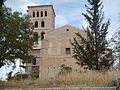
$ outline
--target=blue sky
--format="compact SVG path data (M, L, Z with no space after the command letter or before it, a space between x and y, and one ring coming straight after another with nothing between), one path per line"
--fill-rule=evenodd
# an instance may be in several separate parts
M67 24L70 25L77 27L82 29L82 26L86 26L86 22L83 16L82 17L82 13L86 12L85 11L85 9L84 5L87 4L86 0L16 0L18 1L14 0L7 0L5 4L6 5L11 8L12 8L13 11L19 11L23 13L26 13L27 7L28 6L33 5L31 6L36 5L45 5L52 4L55 10L56 16L56 28L60 27ZM109 28L108 37L112 37L110 36L113 35L114 32L118 29L120 22L120 0L102 0L103 2L104 8L103 10L105 14L105 20L106 22L108 18L109 19L111 20L111 24Z
M86 0L7 0L5 3L6 6L12 8L13 11L17 11L21 12L25 14L27 9L27 6L41 5L45 5L52 4L55 10L56 16L56 28L60 27L67 24L67 25L71 25L82 29L82 26L86 26L86 22L83 16L82 17L82 13L85 13L85 9L84 5L87 4ZM117 31L120 24L120 0L102 0L104 5L104 9L103 10L105 14L105 20L106 22L108 18L109 19L111 20L111 24L108 31L108 36L106 36L110 38L115 32L116 31ZM5 73L10 71L11 70L7 69L6 70L4 66L0 71L1 72L3 72L0 75L0 78L5 77ZM4 73L3 71L5 69Z

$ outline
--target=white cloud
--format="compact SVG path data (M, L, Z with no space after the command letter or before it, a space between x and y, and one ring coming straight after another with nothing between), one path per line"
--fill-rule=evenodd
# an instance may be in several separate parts
M28 6L33 6L38 4L34 2L29 0L21 0L20 3L21 1L21 5L19 5L19 8L25 13L26 13L27 7Z
M61 15L57 15L56 18L55 23L56 21L56 27L60 27L67 24L68 22L65 16Z
M26 13L27 7L28 6L32 5L36 5L38 4L33 1L29 0L16 0L18 1L14 0L9 0L11 1L7 0L5 3L6 6L12 8L13 11L18 11L24 13Z

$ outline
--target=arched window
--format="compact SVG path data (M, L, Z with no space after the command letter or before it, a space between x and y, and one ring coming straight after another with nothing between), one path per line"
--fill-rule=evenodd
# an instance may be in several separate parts
M45 27L45 22L43 21L41 21L41 27Z
M47 11L45 11L45 16L47 16Z
M42 39L43 41L44 37L45 32L42 32L41 35L41 41Z
M41 11L41 17L43 17L43 11Z
M35 17L35 12L33 12L33 17Z
M35 28L38 28L38 21L35 21Z
M37 12L37 17L39 17L39 12Z

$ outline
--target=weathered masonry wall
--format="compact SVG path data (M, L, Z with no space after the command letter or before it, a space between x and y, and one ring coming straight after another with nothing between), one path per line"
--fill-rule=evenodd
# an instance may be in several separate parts
M89 87L87 88L28 88L24 89L26 88L22 89L23 88L17 89L0 89L1 90L120 90L115 88L117 87Z

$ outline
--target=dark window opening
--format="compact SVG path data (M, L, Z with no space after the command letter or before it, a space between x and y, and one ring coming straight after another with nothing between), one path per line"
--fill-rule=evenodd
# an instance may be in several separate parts
M38 28L38 23L39 22L35 21L35 28Z
M33 12L33 17L35 17L35 12Z
M36 58L33 58L33 65L36 65Z
M47 11L45 11L45 16L47 16Z
M43 17L43 11L41 11L41 17Z
M42 39L43 41L44 37L45 32L42 32L41 35L41 41Z
M37 17L39 17L39 12L37 12Z
M41 27L45 27L45 22L43 21L41 21Z
M66 29L66 31L69 31L69 29Z
M66 54L69 55L71 54L71 49L70 48L66 48Z

